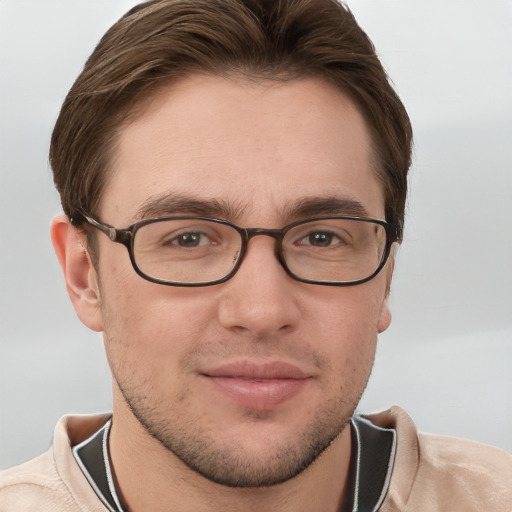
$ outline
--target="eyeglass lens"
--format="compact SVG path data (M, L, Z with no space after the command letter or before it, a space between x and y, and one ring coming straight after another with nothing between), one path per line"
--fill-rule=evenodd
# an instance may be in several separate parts
M204 283L221 280L232 271L242 253L243 235L229 224L197 219L172 219L143 225L136 230L133 246L133 257L140 271L149 277L164 281L187 284ZM386 247L386 229L377 223L352 219L333 218L313 220L292 226L285 232L281 245L281 255L289 271L300 279L322 282L349 282L364 279L372 275L381 263Z

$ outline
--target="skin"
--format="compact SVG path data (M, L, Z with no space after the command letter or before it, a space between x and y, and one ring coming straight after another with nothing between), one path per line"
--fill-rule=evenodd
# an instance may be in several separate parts
M353 287L327 287L296 282L286 274L274 255L271 237L254 237L239 272L224 284L200 288L167 287L145 281L133 271L126 249L98 232L99 259L95 270L85 250L83 238L62 215L52 223L52 238L65 275L68 291L81 321L91 329L102 332L113 377L114 416L110 442L111 457L118 485L129 510L167 510L170 503L180 503L180 511L247 510L336 511L344 503L350 455L350 428L345 428L368 381L375 354L377 335L388 327L391 319L387 300L392 271L392 259L372 281ZM313 78L278 83L195 75L171 84L158 93L130 125L123 127L113 161L113 175L103 194L100 221L123 228L140 219L137 212L152 199L159 198L149 214L197 213L175 209L176 201L164 208L166 194L178 194L201 202L222 201L224 209L210 213L245 227L278 228L301 217L296 205L304 200L334 198L358 203L369 217L384 219L384 194L375 173L369 133L361 114L349 98L325 82ZM217 387L210 374L227 362L239 366L289 363L306 377L293 394L278 404L270 401L261 384L253 400L242 404ZM338 214L349 213L342 206Z

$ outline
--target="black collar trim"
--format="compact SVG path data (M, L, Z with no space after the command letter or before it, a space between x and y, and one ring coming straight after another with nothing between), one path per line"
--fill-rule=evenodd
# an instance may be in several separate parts
M396 433L394 429L387 429L376 426L367 419L360 416L354 416L351 421L352 441L352 447L353 453L350 464L350 477L352 484L352 512L376 512L380 507L388 491L395 458L396 446Z
M123 512L120 500L117 494L113 475L112 474L108 449L108 438L111 425L111 418L102 428L90 437L81 443L73 447L73 454L86 478L100 499L110 512Z
M351 512L376 512L382 504L388 490L396 452L396 433L394 429L387 429L376 426L362 416L354 416L350 423L352 443L352 454L350 462L349 480L351 489ZM100 499L110 512L123 512L123 507L117 493L114 478L112 474L108 446L108 438L111 425L110 419L101 429L84 441L73 448L73 454L86 478Z

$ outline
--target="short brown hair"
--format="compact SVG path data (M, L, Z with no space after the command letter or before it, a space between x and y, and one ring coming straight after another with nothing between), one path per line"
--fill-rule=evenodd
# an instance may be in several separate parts
M390 84L370 40L360 27L347 7L334 0L150 0L133 8L108 30L94 51L65 99L51 138L50 161L64 211L77 226L83 223L83 210L89 214L97 212L109 171L109 159L122 126L140 100L168 81L196 72L231 75L241 74L250 78L284 80L307 76L323 77L333 83L352 98L364 114L371 131L378 161L377 173L383 185L387 220L402 229L407 189L407 174L411 159L412 131L405 108Z

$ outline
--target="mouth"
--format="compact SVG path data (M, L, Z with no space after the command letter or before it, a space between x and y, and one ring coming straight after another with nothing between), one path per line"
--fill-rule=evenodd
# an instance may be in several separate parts
M219 393L229 400L234 402L243 407L258 410L272 409L295 397L306 385L312 377L296 366L288 363L280 362L257 364L245 361L227 364L201 374L213 387L215 391Z

